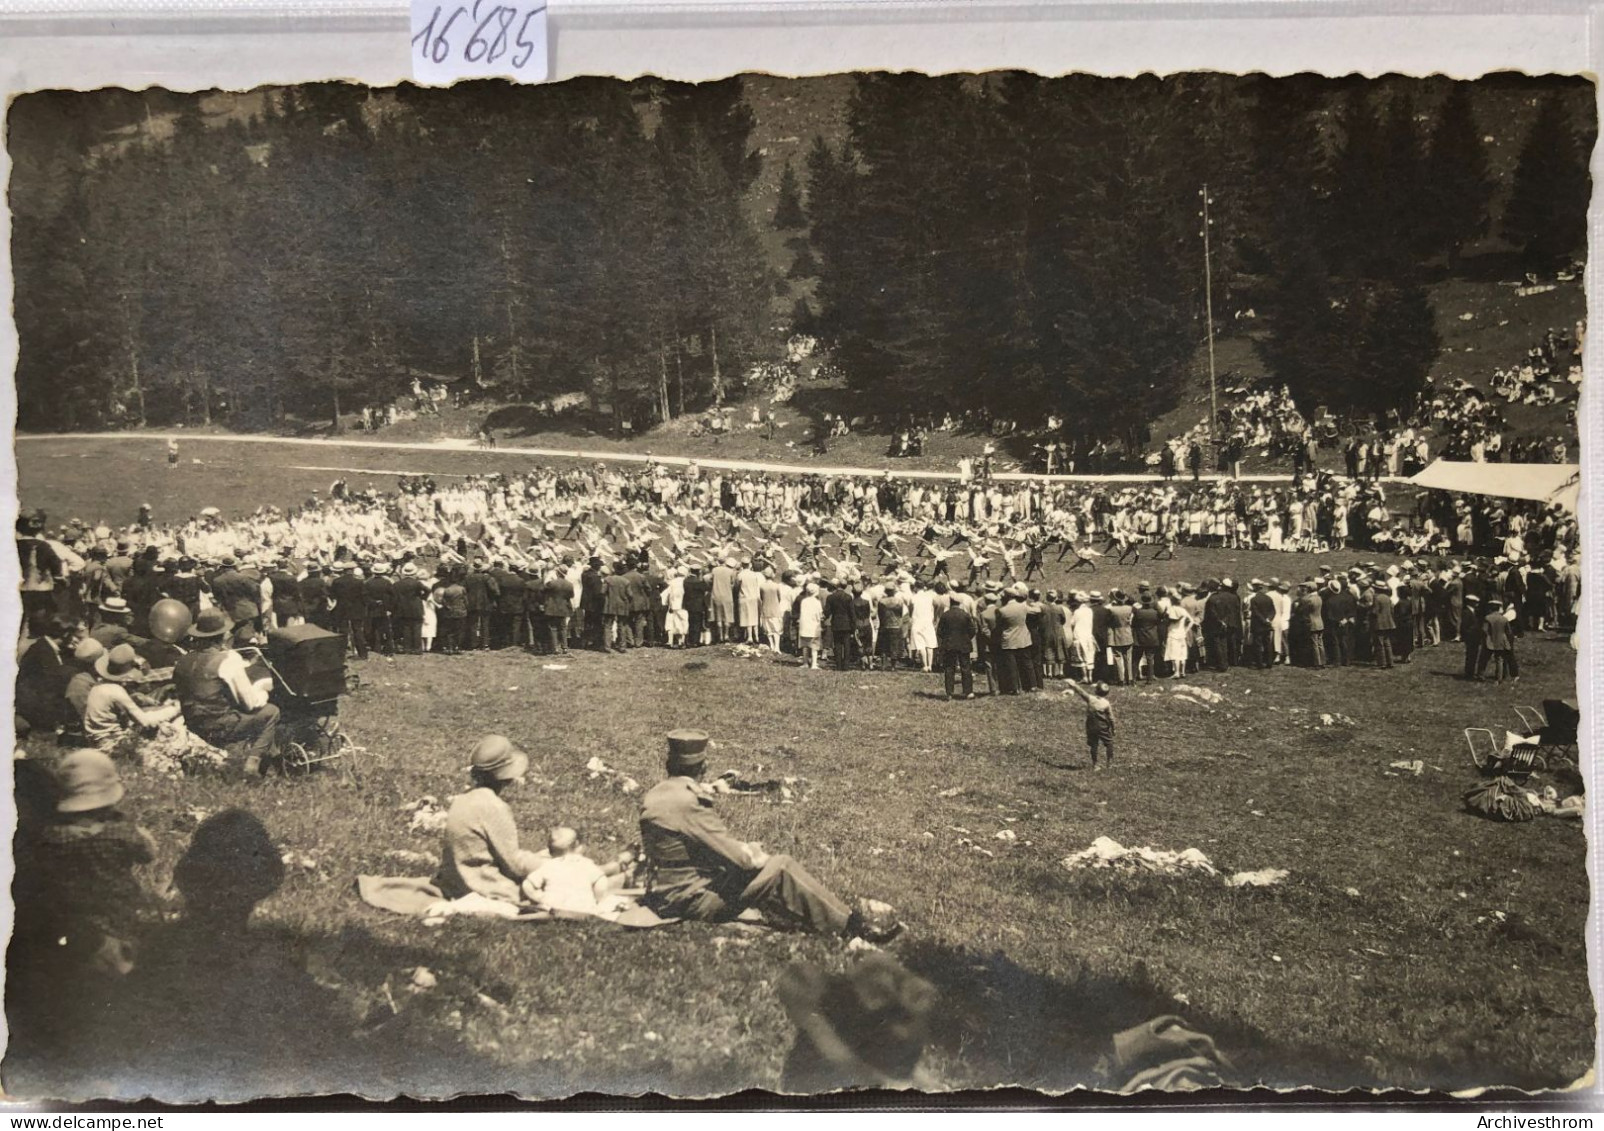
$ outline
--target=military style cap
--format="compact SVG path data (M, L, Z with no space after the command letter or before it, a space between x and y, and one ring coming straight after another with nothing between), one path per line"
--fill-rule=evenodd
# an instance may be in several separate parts
M667 733L668 755L668 768L671 773L700 768L705 762L705 752L709 742L709 737L704 731L681 729Z

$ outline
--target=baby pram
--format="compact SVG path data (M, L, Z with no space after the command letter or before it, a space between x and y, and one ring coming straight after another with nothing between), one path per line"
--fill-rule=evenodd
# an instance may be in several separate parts
M341 696L359 686L355 675L346 671L344 637L312 625L297 625L269 631L265 648L241 650L266 668L273 682L269 700L281 709L278 742L284 771L291 774L304 773L332 762L354 779L357 775L359 758L364 752L342 731L338 715Z

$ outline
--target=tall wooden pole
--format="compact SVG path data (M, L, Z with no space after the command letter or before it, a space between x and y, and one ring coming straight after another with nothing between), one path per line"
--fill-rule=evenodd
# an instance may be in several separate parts
M1202 227L1200 234L1203 240L1205 264L1205 288L1211 413L1209 423L1209 439L1214 442L1217 438L1218 414L1213 314L1212 309L1212 278L1210 228L1212 221L1209 215L1210 200L1206 182L1200 191Z

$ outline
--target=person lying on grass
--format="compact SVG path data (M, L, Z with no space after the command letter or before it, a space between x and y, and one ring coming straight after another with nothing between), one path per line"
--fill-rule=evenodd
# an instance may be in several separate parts
M549 858L541 862L524 880L521 886L522 900L543 910L586 915L611 915L633 904L616 893L622 885L621 864L633 857L627 852L608 866L600 865L586 855L575 830L567 826L551 829L548 839Z
M701 784L706 768L707 734L683 729L668 734L667 778L643 796L640 821L643 848L650 868L646 904L662 917L715 921L734 919L744 910L755 909L769 919L826 934L882 943L901 933L904 925L889 920L891 908L875 901L861 900L851 909L796 861L785 855L768 855L757 842L738 842L713 810L713 795Z

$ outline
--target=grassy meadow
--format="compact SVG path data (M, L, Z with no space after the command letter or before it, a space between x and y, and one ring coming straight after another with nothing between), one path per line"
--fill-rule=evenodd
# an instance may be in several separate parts
M698 725L714 736L711 770L807 779L796 804L729 796L720 805L735 834L797 857L840 893L889 900L911 929L890 948L942 992L933 1066L955 1088L1013 1084L1054 1091L1109 1083L1099 1063L1115 1030L1172 1011L1215 1035L1250 1083L1350 1088L1562 1087L1587 1070L1594 1046L1583 932L1589 894L1581 822L1492 823L1462 812L1459 795L1473 779L1460 728L1514 723L1511 706L1575 693L1575 655L1564 636L1526 638L1518 685L1461 683L1458 646L1428 649L1397 670L1237 670L1185 680L1222 696L1207 707L1158 685L1117 690L1118 762L1112 773L1088 771L1079 701L1055 687L1038 696L943 703L937 675L802 670L789 659L739 659L726 647L548 659L515 652L368 660L342 711L346 731L368 751L356 785L333 773L232 785L213 778L171 781L128 770L127 809L161 846L151 880L162 888L201 814L238 804L257 814L292 862L286 883L257 910L258 940L282 949L336 1007L340 1027L272 1014L286 1049L307 1051L287 1090L446 1094L492 1090L551 1097L586 1090L694 1095L776 1086L791 1030L772 986L788 961L844 966L852 957L837 940L693 923L633 934L607 925L450 922L438 928L368 908L354 893L357 874L428 874L439 836L409 832L408 804L461 790L468 747L479 733L505 731L532 753L531 782L511 800L526 839L571 823L599 857L638 839L636 799L584 768L592 756L649 786L659 774L665 730ZM498 458L475 453L352 452L188 443L179 470L165 469L160 442L19 444L23 501L63 518L124 515L148 498L162 519L210 503L229 513L300 500L333 476L273 463L442 471ZM1059 862L1100 836L1161 849L1200 848L1222 872L1284 867L1290 878L1273 888L1227 888L1220 878L1171 879L1068 872ZM1294 577L1368 557L1182 549L1179 560L1072 575L1085 588L1229 575ZM13 1048L4 1069L13 1095L206 1095L208 1081L122 1076L98 1063L45 1063ZM129 1018L156 1035L175 1019ZM432 989L411 986L420 965L438 978ZM1422 760L1419 777L1389 763Z

